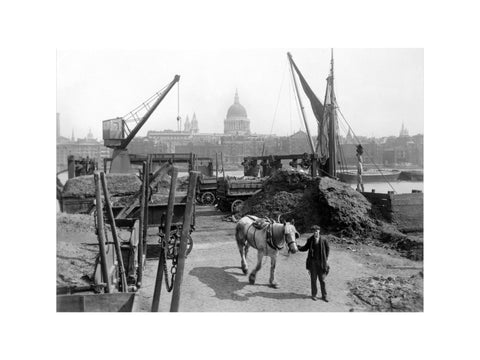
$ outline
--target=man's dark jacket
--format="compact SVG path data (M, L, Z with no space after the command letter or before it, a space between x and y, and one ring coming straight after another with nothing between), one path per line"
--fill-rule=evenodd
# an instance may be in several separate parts
M306 267L309 271L314 262L320 268L322 272L328 273L329 269L328 262L329 251L329 247L328 243L325 239L320 236L318 246L315 246L314 236L309 237L304 245L298 247L298 250L303 252L308 250L308 253L306 263Z

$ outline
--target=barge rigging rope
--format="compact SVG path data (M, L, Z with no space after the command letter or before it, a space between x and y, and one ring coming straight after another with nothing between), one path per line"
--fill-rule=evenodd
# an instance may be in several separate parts
M391 187L394 192L395 192L395 190L393 186L391 184L377 165L373 160L368 153L364 147L364 151L367 156L380 173L384 179L387 184ZM361 143L350 125L344 116L342 112L339 107L337 102L335 102L336 108L337 106L338 111L345 122L352 133L355 139L357 140L358 144L362 144Z

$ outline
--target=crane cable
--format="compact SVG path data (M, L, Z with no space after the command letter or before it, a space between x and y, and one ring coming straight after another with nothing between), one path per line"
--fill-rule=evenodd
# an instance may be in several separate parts
M279 92L278 94L276 106L273 117L271 126L270 133L269 135L271 136L273 131L273 127L275 122L279 104L284 82L286 70L286 68L285 67L283 74ZM262 157L263 155L264 157L266 140L264 140L262 151Z
M181 125L180 108L180 83L178 80L177 85L177 128L180 133L181 131Z
M367 157L377 169L380 173L384 179L387 184L391 187L394 192L396 192L396 191L380 169L370 156L364 147L364 151L367 156ZM335 102L336 108L337 106L338 111L347 125L349 129L352 133L358 144L361 145L361 143L350 125L344 116L337 102Z

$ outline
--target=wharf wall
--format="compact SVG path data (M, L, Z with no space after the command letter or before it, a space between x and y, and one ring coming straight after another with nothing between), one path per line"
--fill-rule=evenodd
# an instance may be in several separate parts
M399 230L404 232L423 231L423 202L424 194L421 192L413 192L409 194L403 194L364 192L363 194L372 205L373 211L382 216L386 221L396 225Z

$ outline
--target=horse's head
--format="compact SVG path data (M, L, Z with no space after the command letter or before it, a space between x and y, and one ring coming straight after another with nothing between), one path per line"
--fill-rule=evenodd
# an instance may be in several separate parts
M294 225L294 221L293 218L291 222L285 222L284 220L284 233L285 241L288 246L289 252L294 253L296 253L298 250L297 246L296 241L300 236Z

